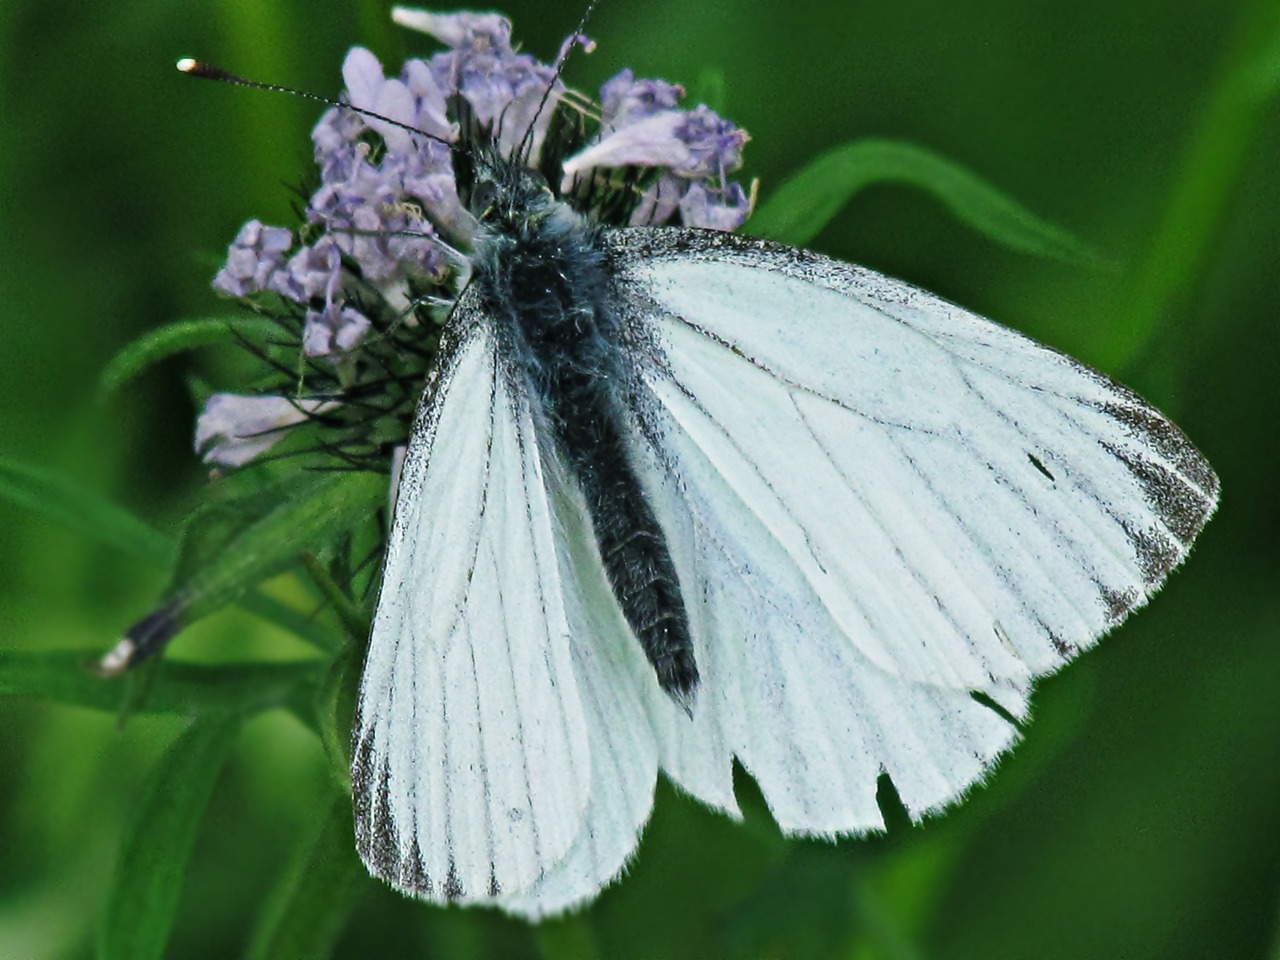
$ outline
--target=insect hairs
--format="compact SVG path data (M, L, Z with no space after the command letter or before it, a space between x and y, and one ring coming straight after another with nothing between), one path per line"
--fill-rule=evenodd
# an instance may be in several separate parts
M584 499L608 581L625 618L640 643L664 691L688 710L699 678L676 566L637 468L632 447L636 435L629 388L636 380L633 358L625 343L610 261L601 238L603 231L554 196L542 177L514 160L483 150L472 207L482 225L473 262L472 291L483 316L492 320L504 374L515 381L513 394L530 398L535 422L574 479Z

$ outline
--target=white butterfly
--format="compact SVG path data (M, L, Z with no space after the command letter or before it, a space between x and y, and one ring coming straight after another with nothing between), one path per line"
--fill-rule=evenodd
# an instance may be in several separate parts
M735 817L733 758L753 776L784 832L832 837L882 828L876 778L885 772L915 819L960 797L1017 737L1007 715L1024 718L1033 679L1054 671L1144 603L1178 564L1217 503L1218 479L1178 428L1125 388L1051 349L903 283L811 253L745 237L672 227L598 230L504 169L473 282L456 305L409 444L359 702L353 769L359 850L370 870L404 892L429 900L492 904L534 918L587 901L624 870L650 813L658 770L701 802ZM559 322L602 340L604 356L576 343L532 343L564 334Z

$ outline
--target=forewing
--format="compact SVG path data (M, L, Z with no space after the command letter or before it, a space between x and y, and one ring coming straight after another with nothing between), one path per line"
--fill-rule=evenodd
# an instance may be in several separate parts
M571 659L565 590L557 560L551 508L538 438L527 397L504 376L490 328L464 301L455 312L439 371L425 393L404 464L378 606L361 686L354 738L353 781L359 850L370 871L407 893L430 900L482 901L529 888L568 853L582 825L591 776L588 734Z
M639 348L649 349L638 411L667 460L652 480L668 530L686 526L700 573L688 597L709 607L700 640L725 667L703 686L734 749L757 777L784 827L832 832L875 825L874 773L887 768L913 813L947 801L972 781L1013 736L1007 723L968 696L979 691L1021 717L1032 677L1053 670L1144 602L1182 558L1217 502L1217 480L1203 458L1171 423L1129 391L1059 353L916 289L861 269L762 241L697 231L637 230L611 233L621 299ZM856 772L858 791L839 782Z

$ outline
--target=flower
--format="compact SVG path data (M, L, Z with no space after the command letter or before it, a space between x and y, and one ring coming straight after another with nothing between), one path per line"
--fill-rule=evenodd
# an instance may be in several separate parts
M226 263L215 277L213 283L214 289L231 297L243 297L267 289L285 261L285 255L294 242L293 232L283 227L269 227L254 219L244 224L229 249Z
M250 396L227 393L216 393L209 397L197 421L194 449L207 462L226 467L239 467L271 448L281 439L287 429L332 405L323 401L311 399L292 400L281 396Z
M443 318L471 271L468 256L479 226L461 199L471 184L459 185L452 146L465 137L488 136L499 151L545 171L559 165L563 178L552 186L563 200L609 225L677 223L720 230L737 229L751 212L751 196L728 176L739 167L746 134L705 106L682 109L683 88L623 70L602 85L595 136L567 135L552 124L557 112L578 110L584 96L567 92L555 69L513 46L511 23L497 14L439 13L396 7L395 22L433 37L445 47L429 57L410 59L392 76L370 51L356 46L342 64L346 104L326 109L311 133L320 183L310 194L298 230L248 221L237 236L213 287L276 316L284 335L256 348L274 371L262 395L214 394L197 422L196 447L207 461L226 467L242 466L272 447L287 431L323 409L321 445L359 463L384 468L393 449L404 442ZM576 45L591 49L590 40L575 33L562 43L556 64Z
M335 304L322 311L308 311L303 334L303 351L307 356L318 357L353 350L371 327L370 320L351 307L339 307Z

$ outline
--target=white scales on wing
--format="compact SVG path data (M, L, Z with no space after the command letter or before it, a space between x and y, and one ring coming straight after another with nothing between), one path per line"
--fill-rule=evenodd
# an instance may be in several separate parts
M530 400L504 371L484 313L464 296L454 316L454 338L412 438L362 692L355 769L362 852L375 872L428 899L490 902L535 917L590 898L625 867L649 814L658 767L700 800L733 815L732 758L751 772L784 831L835 836L882 827L876 778L887 772L913 817L958 798L1017 736L1014 726L975 693L1022 718L1033 679L1057 668L1146 600L1181 559L1217 501L1216 477L1178 429L1133 394L1067 357L907 285L805 252L730 235L668 229L606 233L618 305L643 360L632 415L632 456L675 562L701 678L688 716L660 687L613 594L581 495L547 443Z

